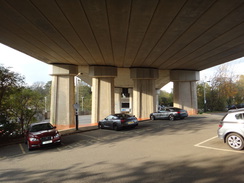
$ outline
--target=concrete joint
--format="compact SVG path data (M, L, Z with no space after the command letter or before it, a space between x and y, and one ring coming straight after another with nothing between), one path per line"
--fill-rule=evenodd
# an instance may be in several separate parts
M78 74L78 67L76 65L60 64L55 64L54 63L53 68L52 74L49 75L54 76L64 76L71 75L71 76L73 75L74 76Z
M183 70L171 70L170 73L170 81L174 81L172 82L179 81L183 81L181 82L188 81L196 81L200 80L199 71Z
M89 69L89 76L94 77L117 77L117 67L111 66L90 66Z
M131 79L157 79L159 77L159 73L158 69L152 68L130 68L130 75Z

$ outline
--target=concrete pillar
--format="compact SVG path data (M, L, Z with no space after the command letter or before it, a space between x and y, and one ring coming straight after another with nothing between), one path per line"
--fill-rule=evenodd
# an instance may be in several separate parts
M155 81L158 77L158 71L157 69L143 68L131 68L131 79L132 77L134 83L133 90L133 109L132 113L138 118L141 119L148 119L150 114L151 113L155 111L156 104L155 99L156 95L155 88Z
M75 101L74 92L74 76L77 75L78 69L77 71L77 66L74 65L56 64L54 65L53 66L53 72L51 75L53 76L52 81L51 95L50 122L54 125L58 126L60 128L67 128L74 127L75 122L74 119L75 112L74 110L74 106L73 106Z
M176 70L175 70L172 70L170 74L170 78L174 83L173 96L174 94L174 107L178 107L187 110L189 115L192 115L197 114L197 108L198 110L197 103L197 98L196 81L200 80L199 79L199 71Z
M120 113L121 111L121 92L122 92L121 88L115 88L114 92L115 90L115 113Z
M129 98L130 108L130 114L133 114L133 89L131 88L129 88L129 92L130 96Z
M91 121L92 123L96 123L110 114L115 112L114 109L114 79L117 75L117 68L109 66L90 66L89 70L89 74L92 78L92 114Z

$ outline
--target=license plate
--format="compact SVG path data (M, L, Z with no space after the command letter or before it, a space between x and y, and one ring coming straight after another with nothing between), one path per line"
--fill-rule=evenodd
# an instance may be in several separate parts
M48 140L50 141L45 141L41 143L43 144L48 144L52 143L52 140Z
M128 122L128 124L134 124L133 120L132 122Z

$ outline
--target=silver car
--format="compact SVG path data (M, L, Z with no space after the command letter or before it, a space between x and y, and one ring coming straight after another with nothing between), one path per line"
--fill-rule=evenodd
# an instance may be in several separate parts
M112 114L108 116L104 119L98 122L98 128L101 129L105 128L109 128L113 129L117 131L123 128L136 128L134 127L138 126L138 119L134 116L132 116L128 114L123 113L120 113L116 114Z
M232 149L238 150L242 150L244 147L244 108L240 109L234 110L229 110L227 114L223 117L219 125L219 128L217 133L219 138L224 140L224 142L228 144Z

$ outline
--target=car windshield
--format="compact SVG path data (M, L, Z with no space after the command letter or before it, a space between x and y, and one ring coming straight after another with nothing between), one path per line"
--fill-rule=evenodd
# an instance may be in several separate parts
M182 109L178 108L168 108L172 111L180 111Z
M126 118L133 117L127 114L115 114L115 116L117 116L119 118Z
M53 126L49 123L42 123L44 124L39 124L35 125L30 128L30 132L35 132L47 130L53 129Z

